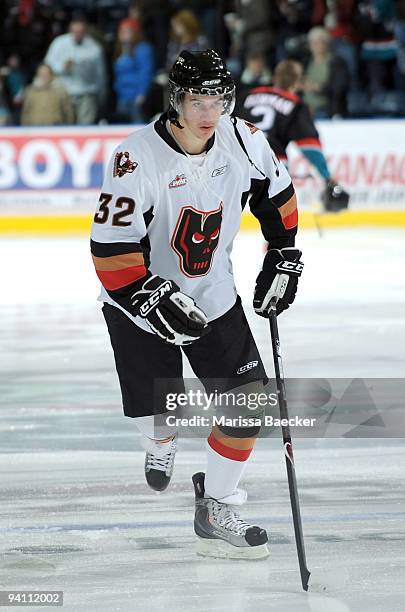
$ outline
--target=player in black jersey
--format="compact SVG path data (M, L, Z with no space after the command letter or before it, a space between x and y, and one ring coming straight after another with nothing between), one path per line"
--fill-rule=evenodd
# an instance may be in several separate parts
M300 87L302 76L302 65L292 60L284 60L277 65L274 72L274 85L255 87L244 91L238 101L236 115L242 117L251 122L265 133L269 143L280 160L287 164L287 155L286 150L289 143L294 142L299 148L302 153L317 170L326 183L321 196L325 209L329 211L338 211L348 207L349 194L333 180L325 157L323 153L319 135L308 107L297 94Z

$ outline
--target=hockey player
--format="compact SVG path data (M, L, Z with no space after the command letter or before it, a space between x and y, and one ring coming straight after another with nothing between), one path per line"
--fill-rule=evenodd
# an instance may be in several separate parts
M265 86L255 87L245 91L237 102L237 115L250 121L257 127L264 131L271 146L280 160L287 164L287 155L286 150L289 143L294 142L299 148L301 152L317 170L326 183L321 197L326 211L338 211L348 207L349 195L331 176L322 148L318 133L308 107L300 98L297 93L301 85L302 75L302 67L298 62L291 60L283 60L276 67L274 73L274 86Z
M259 315L267 317L271 298L277 299L278 314L288 308L295 298L298 278L289 271L286 262L298 261L301 254L294 246L297 223L296 197L288 172L277 160L262 133L251 125L230 116L234 105L234 82L223 61L213 50L201 52L182 51L170 73L170 108L158 120L131 134L115 151L107 169L92 229L91 250L97 274L102 284L103 312L109 331L122 393L124 414L133 418L142 435L146 451L145 472L148 484L155 490L165 490L172 475L177 433L166 421L165 393L183 390L182 351L186 354L196 375L203 383L207 392L222 392L249 384L263 385L266 374L235 288L230 257L233 240L239 229L241 213L250 193L250 209L260 221L263 233L270 246L257 280L253 306ZM207 470L193 476L196 499L195 526L201 554L212 556L259 558L268 555L266 530L241 520L234 507L246 501L246 494L238 485L260 427L237 428L213 427L207 442Z

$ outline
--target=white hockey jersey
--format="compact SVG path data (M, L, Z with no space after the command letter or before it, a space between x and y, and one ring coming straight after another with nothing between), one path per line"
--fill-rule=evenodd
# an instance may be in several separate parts
M230 257L233 241L239 229L243 207L251 193L250 207L261 223L265 238L276 248L293 245L297 222L294 192L289 175L274 155L263 134L249 123L226 116L222 117L203 157L197 161L183 152L166 128L167 117L163 115L159 120L131 134L114 152L106 173L91 232L91 248L96 271L102 283L100 299L121 309L139 326L150 332L145 320L131 316L129 299L139 282L148 272L176 282L184 293L190 295L211 321L226 312L235 304L236 294Z

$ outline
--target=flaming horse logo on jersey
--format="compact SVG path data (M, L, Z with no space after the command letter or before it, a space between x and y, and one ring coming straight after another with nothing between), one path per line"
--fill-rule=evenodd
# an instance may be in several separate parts
M114 160L113 171L113 177L122 177L127 173L131 173L135 170L138 165L138 163L130 160L129 154L126 150L125 152L120 152L116 153Z
M206 275L211 268L212 260L215 251L218 245L222 220L223 204L221 201L219 208L213 211L206 212L197 210L191 206L184 206L181 210L171 241L171 245L179 257L181 270L186 276L193 277Z

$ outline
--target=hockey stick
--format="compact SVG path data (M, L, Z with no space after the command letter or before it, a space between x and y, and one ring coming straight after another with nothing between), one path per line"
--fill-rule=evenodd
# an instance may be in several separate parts
M272 299L270 305L270 313L269 320L272 345L273 358L275 371L278 400L281 419L287 419L287 425L282 425L283 442L288 479L290 499L292 512L295 536L301 579L303 589L307 592L310 573L306 564L306 558L297 486L293 450L290 431L288 423L288 415L286 395L278 329L276 309L276 300Z

